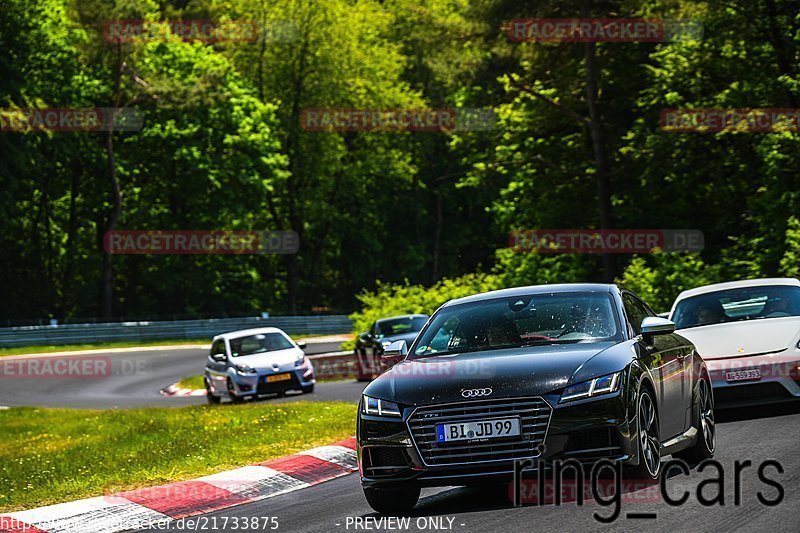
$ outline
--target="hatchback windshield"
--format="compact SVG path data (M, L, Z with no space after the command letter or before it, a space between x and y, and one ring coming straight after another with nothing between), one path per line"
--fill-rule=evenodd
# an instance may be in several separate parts
M557 293L553 294L538 294L488 300L446 307L436 314L432 322L419 339L414 355L418 357L436 354L440 355L483 350L546 344L589 342L597 342L621 338L621 333L610 295L603 293Z
M279 333L265 333L236 338L230 341L232 357L243 356L292 348L293 344L285 337Z
M786 286L757 286L718 291L684 299L677 304L674 314L674 320L677 329L702 326L734 321L795 316L800 316L800 287Z

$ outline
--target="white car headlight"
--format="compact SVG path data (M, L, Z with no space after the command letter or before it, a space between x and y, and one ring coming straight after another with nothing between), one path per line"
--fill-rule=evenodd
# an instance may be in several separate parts
M563 392L559 403L578 400L616 392L619 388L621 380L621 371L615 373L606 375L589 380L567 387Z
M257 373L256 372L256 370L248 365L244 364L236 364L235 367L238 373L248 375Z
M363 402L362 411L366 414L377 416L398 417L402 416L402 414L398 404L393 402L370 397L366 395L363 395Z
M391 341L383 341L382 340L381 345L384 350L388 348L392 343Z

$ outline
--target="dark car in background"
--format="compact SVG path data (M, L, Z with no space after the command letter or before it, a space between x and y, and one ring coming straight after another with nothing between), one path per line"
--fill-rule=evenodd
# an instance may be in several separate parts
M674 333L674 323L658 316L632 292L608 284L568 284L512 288L453 300L438 309L408 349L405 339L386 347L385 356L399 361L364 389L357 420L358 456L361 480L367 501L378 512L404 512L415 506L421 487L480 484L512 480L516 460L550 461L572 459L588 466L607 459L627 468L629 477L650 481L661 476L661 457L670 453L693 464L714 455L715 441L713 398L707 367L688 340Z
M367 332L357 335L354 353L357 361L357 377L359 381L369 381L388 368L388 362L382 358L385 348L395 341L403 340L410 345L430 317L424 314L411 314L385 318L375 321Z

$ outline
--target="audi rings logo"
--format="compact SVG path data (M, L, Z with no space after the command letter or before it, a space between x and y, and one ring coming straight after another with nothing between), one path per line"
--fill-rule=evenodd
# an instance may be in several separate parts
M487 396L491 395L493 391L491 388L483 388L479 389L468 389L462 391L462 397L467 398L473 398Z

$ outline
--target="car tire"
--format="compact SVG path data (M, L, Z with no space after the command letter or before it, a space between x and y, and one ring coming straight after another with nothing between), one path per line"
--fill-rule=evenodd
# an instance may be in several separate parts
M653 395L648 388L642 387L639 392L637 403L637 412L636 416L637 424L637 444L639 460L638 465L627 468L628 477L633 479L648 480L657 480L661 473L660 437L658 413Z
M207 380L204 381L205 386L207 402L212 405L220 404L222 398L214 395Z
M302 389L302 393L305 394L309 394L314 392L314 385L309 385L311 386L303 387Z
M401 513L411 511L418 502L420 494L420 487L412 487L392 488L364 488L364 494L367 501L371 508L377 512L382 514Z
M234 388L232 380L229 377L227 381L228 395L231 402L235 404L243 403L243 398L236 394Z
M713 458L714 454L716 441L713 396L713 392L705 375L700 381L698 385L697 398L693 426L697 431L697 436L694 444L689 448L673 454L674 459L683 460L691 466L698 464L704 460Z

